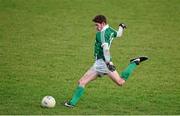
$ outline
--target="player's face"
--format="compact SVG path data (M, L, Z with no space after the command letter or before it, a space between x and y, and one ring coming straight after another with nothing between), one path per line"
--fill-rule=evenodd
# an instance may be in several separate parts
M103 28L105 24L106 23L95 23L95 26L97 31L101 31Z

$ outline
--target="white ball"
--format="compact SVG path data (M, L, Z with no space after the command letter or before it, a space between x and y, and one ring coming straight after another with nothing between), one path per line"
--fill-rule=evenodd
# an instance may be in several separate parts
M42 107L51 108L55 107L56 103L55 99L51 96L46 96L42 99L41 104Z

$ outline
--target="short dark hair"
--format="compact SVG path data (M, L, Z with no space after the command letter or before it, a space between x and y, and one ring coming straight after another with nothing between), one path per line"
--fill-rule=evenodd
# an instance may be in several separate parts
M96 23L104 23L102 22L107 23L106 17L103 15L97 15L97 17L96 15L92 21Z

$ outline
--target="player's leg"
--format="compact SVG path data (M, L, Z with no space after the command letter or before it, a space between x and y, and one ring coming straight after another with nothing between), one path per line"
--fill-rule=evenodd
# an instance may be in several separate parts
M124 69L120 75L116 70L114 71L110 71L108 74L108 75L117 85L122 86L125 82L130 76L136 67L138 65L134 62L131 62L127 67L126 69L125 67L125 71Z
M115 70L110 70L110 73L109 71L108 75L115 83L119 85L123 85L125 82L130 76L133 72L137 66L138 65L143 61L147 60L149 58L145 56L141 56L130 60L130 64L126 67L128 68L125 68L119 76L118 72Z
M78 82L79 86L85 87L89 82L96 79L98 74L94 69L90 68L81 78Z
M72 107L76 105L82 95L83 95L85 86L91 81L96 79L97 77L97 72L91 68L91 69L88 70L82 77L78 82L78 86L75 91L71 100L70 101L65 103L65 106Z
M120 77L124 79L125 80L127 80L136 68L137 66L138 65L142 62L148 60L148 57L144 56L139 56L139 57L131 59L129 64L122 72L121 74L120 72Z
M134 62L132 62L119 74L121 78L124 78L122 79L127 80L136 68L137 66L138 65Z
M107 74L117 85L122 86L125 82L125 80L119 76L118 72L116 70L112 72L111 71Z

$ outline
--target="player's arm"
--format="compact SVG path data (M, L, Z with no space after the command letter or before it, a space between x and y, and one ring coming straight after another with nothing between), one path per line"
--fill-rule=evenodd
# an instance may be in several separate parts
M113 70L114 72L116 68L115 67L110 61L110 52L109 48L108 43L104 43L103 45L102 43L104 57L105 59L105 61L109 70L113 72Z
M110 62L110 52L109 48L108 43L104 43L102 44L104 57L105 58L105 62L108 63Z
M124 29L128 28L127 27L125 24L121 23L120 25L119 23L119 28L117 32L117 36L115 37L121 37L123 33Z

